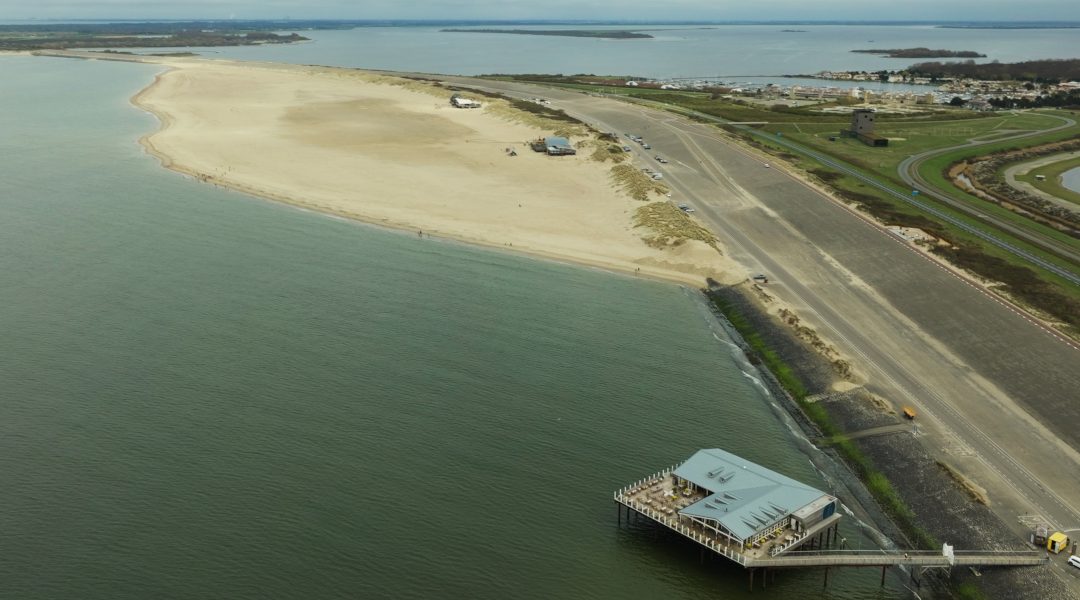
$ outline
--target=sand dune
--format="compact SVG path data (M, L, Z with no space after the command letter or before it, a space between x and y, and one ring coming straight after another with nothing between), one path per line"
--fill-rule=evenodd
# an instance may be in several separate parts
M482 110L459 110L448 106L450 92L432 85L351 70L190 59L155 60L171 68L132 101L161 118L163 129L143 139L144 145L170 168L206 181L279 201L370 222L540 256L700 285L708 275L723 280L725 271L734 272L720 253L700 241L689 241L674 248L654 249L641 241L650 232L633 226L633 213L643 204L614 189L610 174L611 165L591 160L587 151L573 157L551 157L528 150L523 142L551 132L514 119L513 111L493 100ZM510 158L505 149L514 148L518 155Z

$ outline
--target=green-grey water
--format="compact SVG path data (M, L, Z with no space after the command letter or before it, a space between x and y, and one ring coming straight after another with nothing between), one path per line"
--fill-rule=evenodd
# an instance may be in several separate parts
M0 381L0 598L661 598L740 597L747 592L744 573L720 561L699 564L697 549L643 524L618 528L611 490L707 447L722 447L816 485L827 486L797 450L694 293L671 286L384 231L216 189L165 171L135 143L157 123L128 104L128 97L151 80L155 69L141 65L11 57L0 60L0 274ZM784 573L755 597L894 598L897 585L879 592L876 573L834 572L825 592L818 572Z
M902 70L922 60L887 58L879 55L850 52L855 49L924 47L976 51L987 55L978 62L1016 62L1035 59L1072 58L1080 40L1080 29L957 29L883 23L875 24L734 25L674 26L669 24L600 26L593 25L561 26L557 29L642 29L654 37L650 39L614 39L444 32L442 26L362 27L350 30L302 31L312 42L295 45L263 45L196 50L206 56L403 71L469 75L501 73L582 73L670 78L722 77L741 85L749 82L808 85L859 86L888 91L926 91L926 86L779 78L783 75L813 74L825 70ZM551 29L550 24L511 28Z
M1061 182L1063 186L1075 192L1080 193L1080 167L1075 167L1061 174Z

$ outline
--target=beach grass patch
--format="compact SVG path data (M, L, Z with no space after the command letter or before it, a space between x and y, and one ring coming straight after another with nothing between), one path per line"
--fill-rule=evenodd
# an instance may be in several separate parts
M652 194L664 195L668 193L667 186L629 164L621 164L611 168L611 177L617 187L636 200L649 201Z
M601 140L589 140L581 144L585 148L593 148L590 158L595 161L603 163L609 161L618 164L625 162L629 155L623 151L621 147Z
M489 95L489 99L485 104L484 108L488 113L506 120L551 132L556 136L569 138L589 136L591 132L588 126L558 110L551 109L531 102L514 99L508 99Z
M693 221L686 213L667 202L654 202L638 208L635 212L634 221L635 228L647 228L653 233L643 238L647 245L656 248L667 248L679 246L690 240L697 240L705 243L714 249L718 249L716 238L710 231Z

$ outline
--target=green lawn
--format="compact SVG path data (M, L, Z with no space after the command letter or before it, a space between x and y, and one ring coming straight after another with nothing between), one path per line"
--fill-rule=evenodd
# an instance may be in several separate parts
M1080 124L1057 132L1022 139L998 142L957 150L930 158L921 165L919 171L925 181L938 191L952 198L976 205L985 212L993 214L1000 218L1076 247L1080 247L1080 241L1054 228L1043 225L1007 209L981 199L969 194L953 185L945 176L945 172L951 164L963 159L1021 147L1027 147L1066 139L1080 135Z
M1075 168L1080 168L1080 156L1056 162L1033 169L1026 174L1016 176L1017 180L1024 181L1044 192L1071 202L1080 206L1080 194L1063 186L1059 181L1060 176L1065 172ZM1041 181L1036 179L1036 175L1045 175L1045 180Z
M848 128L847 120L838 120L829 125L796 123L784 124L776 123L763 127L765 131L780 135L843 160L864 169L897 181L897 167L908 156L931 150L965 143L970 139L1040 130L1059 125L1060 121L1044 115L1029 113L1016 115L1004 115L974 119L921 121L917 122L883 121L877 128L877 134L890 138L890 145L884 148L870 147L856 139L839 137L839 130Z
M838 129L816 124L772 124L762 129L840 159L898 186L903 186L896 170L907 156L935 149L962 144L973 138L983 139L1050 128L1062 124L1059 120L1038 111L997 115L960 121L910 122L882 122L878 129L878 134L891 138L889 147L872 148L855 139L838 137ZM1061 131L1014 140L1004 140L961 149L930 158L921 165L920 174L928 184L949 197L973 204L999 218L1071 245L1080 246L1079 241L1053 228L1041 224L1007 209L977 198L953 186L944 175L944 171L953 163L962 159L1012 148L1031 146L1080 135L1080 124ZM980 228L986 225L961 213L955 214ZM1059 111L1050 114L1066 114Z

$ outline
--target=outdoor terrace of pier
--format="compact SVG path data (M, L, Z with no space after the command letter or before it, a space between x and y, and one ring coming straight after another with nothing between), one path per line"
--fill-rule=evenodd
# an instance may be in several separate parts
M805 531L797 532L787 526L779 526L761 539L743 544L711 529L684 515L680 515L679 511L707 497L709 493L700 489L678 488L672 473L673 469L668 469L615 492L615 501L670 528L714 551L744 566L751 566L755 561L772 558L808 542L834 525L840 516L834 515Z

